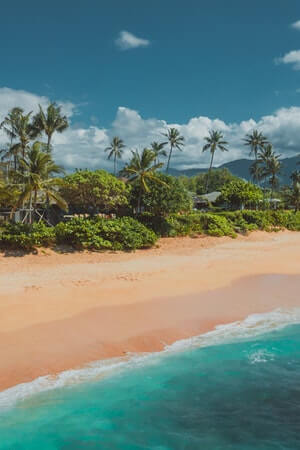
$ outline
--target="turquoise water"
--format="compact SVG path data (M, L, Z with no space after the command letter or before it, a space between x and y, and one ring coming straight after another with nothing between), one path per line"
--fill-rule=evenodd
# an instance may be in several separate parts
M189 349L156 357L123 369L101 380L79 384L33 395L9 409L3 408L0 414L0 449L24 450L117 449L153 449L157 450L178 449L237 449L241 450L254 449L300 449L300 325L296 324L246 339L235 339L229 343Z

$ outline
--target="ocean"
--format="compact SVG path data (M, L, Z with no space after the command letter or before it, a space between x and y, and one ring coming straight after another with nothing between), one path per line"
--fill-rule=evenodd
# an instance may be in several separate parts
M267 314L250 315L245 321L218 327L214 331L198 337L177 342L159 353L143 355L129 355L125 358L96 363L80 370L66 372L57 377L45 377L0 393L0 450L67 450L86 449L133 450L142 449L165 450L203 449L272 450L300 449L300 310L278 310Z

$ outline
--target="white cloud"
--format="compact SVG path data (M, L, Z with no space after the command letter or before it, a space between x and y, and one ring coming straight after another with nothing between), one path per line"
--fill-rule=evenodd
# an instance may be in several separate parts
M140 47L145 47L150 45L150 41L149 40L140 38L129 32L124 30L119 33L119 37L115 40L116 45L122 50L126 50L135 48Z
M161 135L169 127L176 127L185 138L185 145L182 152L175 150L170 165L177 168L200 167L206 167L209 161L210 156L208 152L202 153L204 138L212 128L222 131L228 143L229 152L216 152L214 164L219 165L235 159L249 157L249 149L244 145L243 140L245 134L256 128L263 132L273 144L276 151L284 156L292 156L300 153L300 107L282 108L278 110L273 114L262 117L259 121L251 119L237 123L227 123L219 119L213 119L203 116L193 117L186 123L169 123L164 120L153 118L145 119L136 111L123 106L118 108L115 119L109 128L102 128L94 124L88 127L71 125L64 133L54 135L53 143L55 161L69 170L76 168L104 168L112 171L112 164L107 159L107 154L103 151L108 145L113 136L118 135L125 141L126 147L123 157L125 163L131 156L130 150L136 148L140 149L149 145L154 140L162 141L166 139ZM18 91L6 88L0 88L0 121L2 121L8 110L17 105L23 107L25 111L36 110L37 104L47 105L49 101L48 97L43 97L24 91ZM64 111L68 112L71 120L76 110L75 105L67 102L61 104ZM7 139L1 131L0 136L0 144L5 143Z
M282 57L276 58L275 61L278 64L292 64L294 70L300 70L300 50L294 50L287 53Z
M297 21L291 24L291 27L297 30L300 30L300 20Z

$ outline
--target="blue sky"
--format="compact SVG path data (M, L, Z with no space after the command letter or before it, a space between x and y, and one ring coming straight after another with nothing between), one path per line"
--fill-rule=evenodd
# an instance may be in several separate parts
M98 130L106 133L108 139L114 131L122 131L127 136L126 121L129 115L138 112L144 123L138 125L139 141L129 138L130 144L139 144L144 130L146 140L155 137L153 121L157 121L158 127L170 124L185 126L194 118L207 118L211 121L218 119L228 126L253 119L257 125L266 116L274 116L284 108L289 115L293 106L293 124L300 99L300 63L300 26L291 26L300 19L300 0L225 0L192 0L110 1L88 0L81 2L66 0L53 0L47 3L34 0L16 1L2 6L1 12L3 19L0 29L1 57L0 88L9 87L11 97L17 101L21 90L39 101L44 97L69 105L73 132L80 130L87 135ZM190 154L176 156L174 162L178 165L197 165L191 149ZM296 151L297 142L293 139L285 153L290 154ZM225 157L232 159L241 155L236 151ZM118 45L121 34L125 31L123 46ZM70 167L80 163L69 158ZM192 142L197 138L195 134L187 137ZM68 152L65 142L57 142ZM134 127L131 120L129 126L132 135ZM275 143L280 140L275 132ZM7 99L8 91L2 92ZM5 106L2 101L0 113ZM212 121L207 127L217 124ZM205 163L203 158L198 165Z

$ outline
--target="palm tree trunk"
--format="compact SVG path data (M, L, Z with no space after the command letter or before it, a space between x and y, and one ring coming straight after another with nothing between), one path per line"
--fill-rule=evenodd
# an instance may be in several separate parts
M214 152L212 152L211 160L209 168L207 175L206 185L205 190L206 194L208 193L209 181L211 171L214 157Z
M30 194L29 209L29 223L31 226L32 222L32 191Z
M141 212L142 195L142 186L140 186L139 194L138 199L137 210L137 214L140 214Z
M116 153L114 156L114 174L116 177Z
M47 151L49 155L51 152L51 135L48 135L47 144Z
M169 170L169 166L171 158L173 147L172 145L171 145L169 154L166 168L166 172L167 174Z

